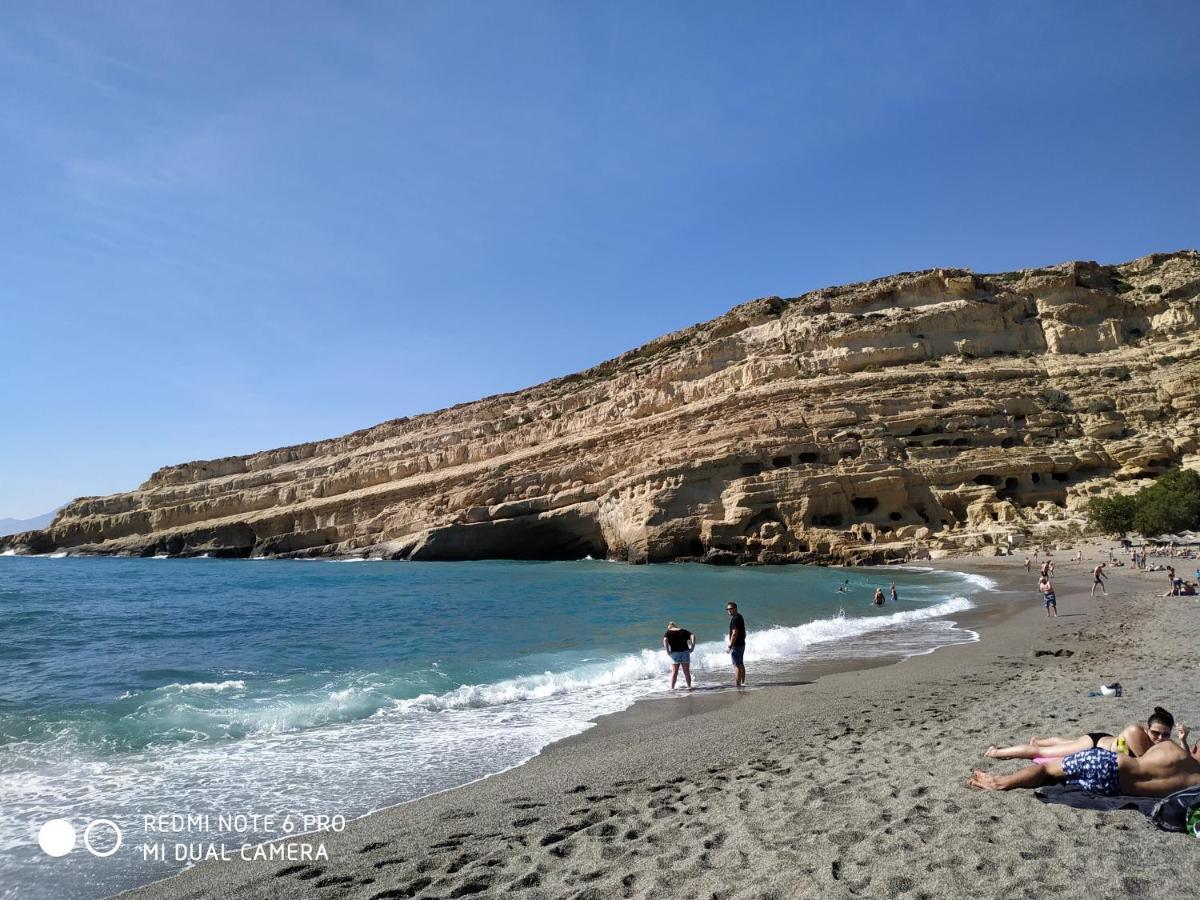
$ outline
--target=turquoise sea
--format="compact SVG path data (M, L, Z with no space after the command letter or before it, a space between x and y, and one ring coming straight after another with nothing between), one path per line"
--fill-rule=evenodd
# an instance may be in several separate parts
M805 567L727 569L688 564L634 567L597 561L440 563L5 557L0 558L0 898L95 898L166 876L187 863L147 857L146 815L210 816L205 832L192 840L253 842L281 835L252 827L219 833L218 816L354 816L470 781L521 763L551 742L581 731L598 715L619 711L641 698L677 702L666 690L669 661L659 643L669 618L698 634L695 677L700 690L725 690L732 679L723 645L726 600L738 602L749 626L746 661L751 689L828 659L906 656L977 638L953 622L989 588L979 577L912 568L848 569ZM96 856L79 844L63 857L50 857L38 847L39 828L50 819L67 819L80 834L98 818L112 821L123 841L110 856ZM895 580L900 600L877 609L869 601L874 588ZM92 832L95 850L114 848L114 829L105 825Z

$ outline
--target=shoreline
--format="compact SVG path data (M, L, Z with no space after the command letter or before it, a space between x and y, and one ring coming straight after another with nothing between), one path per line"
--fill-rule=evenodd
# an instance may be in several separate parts
M493 796L512 784L561 782L564 773L581 772L581 757L607 756L611 743L623 746L646 733L666 734L671 745L680 739L679 731L712 719L756 717L779 703L791 703L796 692L816 692L827 705L850 683L858 690L871 673L886 672L952 654L970 656L993 637L992 632L1028 612L1019 603L986 603L951 616L959 629L976 632L976 640L898 659L856 659L807 666L804 680L780 678L755 686L751 669L751 690L742 693L731 689L643 698L623 710L597 718L589 728L548 745L522 763L454 788L375 810L350 822L342 834L325 834L324 845L329 848L329 862L290 867L298 871L277 877L261 869L279 868L279 863L205 863L117 896L126 897L209 896L208 890L252 896L257 889L281 896L331 896L316 889L340 886L338 896L405 896L380 892L402 887L377 888L379 872L403 865L395 861L380 867L378 859L370 862L371 873L357 877L334 873L343 865L355 863L362 854L349 846L359 838L362 847L382 842L370 836L394 832L405 819L443 820L446 810L460 803L485 803L494 816L504 803ZM941 559L923 568L983 575L993 580L995 591L1011 590L1022 585L1023 572L1014 557ZM426 848L462 842L462 836L437 838L436 829L427 834ZM514 816L524 830L541 823L542 815ZM476 818L475 814L459 809L443 821ZM616 799L611 793L587 794L587 785L577 793L602 799ZM420 883L425 876L416 873L403 890ZM546 894L538 888L528 896L559 896L557 890ZM445 886L425 886L437 896ZM573 784L563 794L570 795L580 784ZM573 773L566 780L585 781ZM504 832L491 832L493 841ZM935 670L948 664L936 663Z

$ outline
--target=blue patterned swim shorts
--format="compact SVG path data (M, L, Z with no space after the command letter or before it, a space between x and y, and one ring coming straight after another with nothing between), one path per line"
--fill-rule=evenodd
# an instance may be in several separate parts
M1119 787L1117 754L1112 751L1096 747L1066 756L1062 761L1062 767L1068 784L1074 785L1085 791L1106 796L1113 796L1120 793Z

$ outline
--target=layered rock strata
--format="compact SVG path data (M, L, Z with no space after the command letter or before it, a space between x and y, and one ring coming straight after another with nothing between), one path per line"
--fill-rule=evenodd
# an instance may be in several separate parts
M586 371L530 388L312 443L160 469L134 492L74 500L47 529L0 539L0 550L147 555L278 556L360 556L415 560L603 558L639 562L705 557L735 561L879 561L1069 535L1082 526L1081 507L1090 495L1117 487L1130 487L1173 466L1200 463L1200 254L1186 250L1113 266L1084 262L992 275L940 269L742 304L718 319L675 332Z

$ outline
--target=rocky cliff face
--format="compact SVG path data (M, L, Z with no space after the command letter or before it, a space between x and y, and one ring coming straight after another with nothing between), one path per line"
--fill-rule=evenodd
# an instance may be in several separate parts
M531 388L309 444L161 469L134 492L74 500L46 530L0 539L0 549L35 552L250 556L344 555L431 560L492 558L565 559L590 555L634 562L705 556L744 561L883 560L1069 533L1081 527L1080 507L1091 494L1183 464L1200 465L1200 253L1154 254L1118 267L1083 262L991 276L950 269L905 274L796 297L755 299L712 321L670 334L594 368Z

